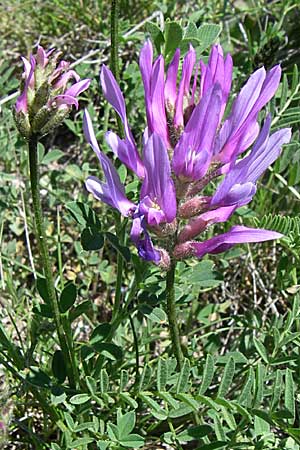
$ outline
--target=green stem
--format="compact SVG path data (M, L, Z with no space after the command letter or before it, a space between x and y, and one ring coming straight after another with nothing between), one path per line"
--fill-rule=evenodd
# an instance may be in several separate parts
M39 248L41 262L44 270L47 291L54 317L55 324L60 344L65 360L69 382L71 387L76 387L76 369L71 362L75 360L71 355L72 350L68 347L68 341L63 326L59 309L59 306L56 294L47 244L46 239L46 234L44 228L43 217L40 197L39 184L39 177L38 160L37 145L38 141L36 135L30 138L28 145L29 154L30 178L33 207L36 230L36 236Z
M112 320L114 320L117 316L120 310L122 293L121 290L122 286L123 266L123 258L118 253L117 260L117 275L115 293L114 305L112 315Z
M169 324L170 337L172 342L173 352L176 358L179 370L181 370L183 361L183 356L181 346L179 330L178 325L178 321L176 312L175 293L175 273L176 263L172 262L170 268L167 273L166 278L166 288L167 308L167 312Z
M112 321L114 321L118 315L120 311L122 295L122 285L123 271L124 263L122 255L118 252L117 257L117 272L116 281L115 294L113 310L112 315ZM122 226L117 228L119 237L119 241L122 246L124 243L124 225L123 227L121 222L120 225ZM117 218L120 219L120 217Z
M120 79L118 59L118 21L119 13L118 0L111 0L111 31L110 29L111 36L111 69L114 75L117 82L119 83ZM123 125L121 120L118 114L116 112L116 116L118 127L118 131L121 138L124 137Z
M119 77L118 54L118 0L112 0L111 3L111 68L114 75L117 81L118 83L119 81Z
M138 383L139 379L139 354L138 339L134 324L133 319L131 316L132 315L129 315L129 319L133 335L134 346L135 354L136 365L135 370L135 380L134 384L136 385Z

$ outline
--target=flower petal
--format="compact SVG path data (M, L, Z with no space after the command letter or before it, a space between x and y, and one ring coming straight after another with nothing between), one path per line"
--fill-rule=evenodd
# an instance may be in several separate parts
M269 115L266 120L259 136L250 154L241 160L237 162L232 166L222 182L221 182L212 198L211 205L227 206L232 205L242 206L250 202L256 191L256 183L258 179L263 173L278 157L281 151L282 145L290 141L291 135L291 129L283 129L276 132L269 137L269 132L271 124L271 116Z
M251 243L260 242L282 238L282 234L273 231L261 229L255 229L242 226L233 226L231 230L226 233L216 236L206 241L202 242L191 242L190 245L193 251L194 256L201 258L208 253L215 254L223 252L229 249L236 244L242 243Z
M132 146L128 141L120 139L118 135L111 131L106 133L105 138L108 144L116 156L131 170L135 173L141 178L145 177L144 176L144 166L138 153Z
M159 134L153 133L146 142L143 158L145 167L145 178L141 188L141 199L148 197L162 210L165 216L165 221L171 223L176 216L176 196L174 183L171 177L171 169L167 150Z
M231 113L221 129L214 150L216 160L227 163L235 159L237 155L246 149L246 145L251 145L256 136L257 128L255 124L259 111L274 95L278 87L281 74L280 66L274 66L267 74L264 68L259 69L251 75L249 79L234 102ZM251 130L249 133L249 127ZM252 137L252 143L250 137Z
M88 88L91 82L91 79L84 79L74 84L69 88L65 91L65 95L76 97L79 95Z
M189 50L184 59L182 69L182 75L181 80L179 85L179 89L176 101L175 110L176 108L174 119L174 125L177 127L183 127L184 123L183 113L184 114L183 108L183 104L184 96L188 95L190 87L190 83L194 66L196 61L196 53L193 47L192 48L191 44Z
M113 73L103 64L100 75L100 79L103 92L105 98L112 106L121 118L124 128L125 135L126 139L137 152L133 136L130 129L127 117L126 110L125 101L122 93L118 84L115 79Z
M66 94L62 94L62 95L55 96L51 101L50 99L49 106L57 107L70 106L74 105L77 110L79 106L78 101L75 97Z
M177 81L178 71L180 56L180 49L176 49L172 60L168 67L165 85L165 97L167 108L170 109L174 110L177 94Z
M62 75L59 79L54 85L53 88L56 89L61 89L61 88L65 89L67 84L70 79L74 78L76 82L79 82L80 78L78 74L73 70L70 70Z
M147 261L152 261L156 263L160 261L161 257L160 252L154 248L152 241L146 227L145 221L143 217L137 217L133 219L133 224L131 230L130 236L132 240L135 244L138 250L138 253L140 257Z
M164 91L164 87L165 83L164 78L164 60L162 56L159 56L154 63L151 78L150 94L151 100L151 123L149 128L150 132L154 132L158 134L162 139L166 147L170 147L168 134L168 130L166 114L165 106Z
M16 101L16 106L15 106L17 114L18 113L23 112L23 113L27 113L28 107L28 101L27 96L28 90L32 82L33 77L36 64L36 62L35 58L31 55L30 58L30 70L26 78L25 79L25 83L23 91ZM25 68L25 76L28 71L29 67L23 60Z
M222 94L220 85L216 84L208 90L195 108L178 143L175 148L172 163L172 167L176 175L194 181L198 180L205 175L210 164L215 137L216 131L218 126L221 104L221 98Z
M49 61L48 56L43 47L39 45L37 50L36 59L37 64L42 68L45 68L48 62Z
M120 211L122 215L127 216L132 214L136 207L132 202L128 200L125 194L125 190L120 180L118 173L109 159L100 149L97 142L92 125L90 117L87 111L85 111L83 121L84 134L88 142L92 147L96 154L100 162L106 179L106 183L102 183L95 177L89 177L87 181L87 189L94 194L97 198L114 207Z
M139 65L141 73L144 86L146 111L148 127L152 130L153 128L152 122L151 101L150 91L153 60L153 48L150 39L147 39L140 52Z

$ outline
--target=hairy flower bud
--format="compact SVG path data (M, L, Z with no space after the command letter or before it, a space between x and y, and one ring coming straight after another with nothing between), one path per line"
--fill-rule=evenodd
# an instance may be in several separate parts
M157 249L160 253L161 258L157 264L162 270L168 271L170 268L171 262L169 253L164 249L160 248Z
M47 52L39 45L35 56L31 55L29 61L23 57L24 71L22 76L21 89L21 94L18 98L15 107L14 116L17 127L21 135L28 140L32 134L39 135L44 135L62 123L69 113L73 104L78 109L78 103L77 96L89 87L90 79L80 81L80 78L74 70L68 70L69 64L65 61L58 62L62 52L53 53L54 49ZM71 79L75 79L75 84L69 87L66 86Z
M180 218L181 218L187 219L194 216L206 210L209 205L210 201L210 197L199 196L191 199L182 204L178 209L178 214Z
M178 236L178 243L182 243L193 238L198 235L206 229L207 225L207 221L203 220L200 218L194 218L189 221L189 222L181 231Z
M169 237L170 236L174 235L177 229L177 221L175 218L171 223L167 223L159 224L159 225L155 227L151 227L151 229L155 234L161 238Z
M184 259L189 257L193 255L194 252L192 242L190 241L178 245L174 248L173 257L178 260Z

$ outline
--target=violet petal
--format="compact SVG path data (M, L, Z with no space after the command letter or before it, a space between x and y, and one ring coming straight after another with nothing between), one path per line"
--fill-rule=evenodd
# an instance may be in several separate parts
M236 244L251 243L260 242L282 238L282 234L273 231L261 229L256 229L250 228L243 226L234 226L228 232L214 237L206 241L202 242L191 242L190 244L193 249L193 254L199 258L201 258L205 255L209 253L214 254L220 253L230 248Z

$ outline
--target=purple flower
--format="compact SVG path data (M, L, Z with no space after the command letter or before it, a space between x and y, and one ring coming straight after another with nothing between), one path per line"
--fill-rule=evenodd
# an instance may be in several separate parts
M121 183L118 173L109 159L99 148L93 129L90 117L87 111L85 111L83 120L85 137L95 152L99 160L103 170L106 182L101 181L97 178L93 176L88 177L86 185L87 190L92 193L94 197L119 210L122 215L133 217L133 225L131 233L131 238L136 245L140 254L144 259L159 262L159 250L154 249L150 236L145 226L158 227L162 224L171 223L176 216L176 196L174 184L171 175L170 165L166 149L160 137L154 132L145 143L143 155L143 165L145 172L144 180L141 187L140 202L136 205L126 198L124 187Z
M234 226L226 233L214 237L203 242L198 242L188 241L175 247L174 253L177 258L179 258L190 256L194 256L201 258L207 254L214 254L221 253L231 248L236 244L242 243L254 243L277 239L283 236L282 234L272 231L260 229L254 229L243 226Z
M257 121L257 117L259 112L262 108L274 95L279 85L281 74L281 70L280 66L276 66L267 73L263 67L252 74L233 104L231 113L224 123L217 137L214 152L215 156L215 160L224 163L230 162L247 149L255 140L259 132L259 127Z
M103 66L100 79L104 95L120 117L124 127L124 140L110 130L106 135L106 140L115 155L141 179L139 203L134 204L126 198L125 190L113 165L99 148L87 112L84 117L84 127L86 138L96 153L102 166L105 181L101 181L94 176L87 178L86 187L96 198L119 210L121 214L132 218L131 238L142 258L167 268L172 258L182 258L190 256L202 257L208 253L219 253L239 243L264 241L281 237L278 232L235 226L228 232L202 242L192 240L213 224L225 222L230 218L236 209L250 202L256 192L258 179L280 154L282 145L288 143L291 137L291 129L282 129L270 135L271 117L268 115L260 132L258 114L275 93L280 80L280 67L276 66L267 73L264 68L257 70L248 80L234 101L227 118L223 118L231 88L232 76L232 59L230 55L225 56L220 45L213 46L207 64L197 60L195 51L191 45L183 60L180 75L180 49L176 50L167 69L162 54L154 60L152 43L148 39L141 50L139 62L145 93L145 114L147 122L143 135L143 150L140 154L129 126L124 97L113 75L107 67ZM209 196L202 191L211 181L215 181L223 176L213 195ZM161 248L155 247L152 241L153 236L160 240ZM242 154L254 144L251 149L244 158Z
M174 149L174 153L172 163L172 167L177 177L189 181L197 181L205 175L210 165L212 156L213 146L218 125L221 107L222 95L220 84L216 84L210 87L194 110L177 144Z
M211 200L211 206L228 206L235 205L239 207L249 203L256 192L256 183L258 179L271 164L277 159L280 154L282 146L290 141L291 137L291 129L281 129L269 137L271 122L271 116L269 115L266 120L264 125L256 141L250 154L237 162L234 163L227 174L224 179L220 184Z
M127 216L131 215L136 209L135 205L126 198L124 186L121 183L118 173L109 159L100 149L97 142L92 125L90 117L86 109L84 113L83 124L85 137L87 141L91 146L96 154L99 160L103 170L106 182L102 182L97 178L93 176L88 177L86 184L87 190L93 194L95 198L96 198L119 210L122 215Z
M23 57L21 57L24 65L23 80L23 89L21 94L16 101L15 114L15 119L18 127L23 136L27 138L32 134L45 134L55 127L59 125L68 114L73 104L78 110L78 96L89 87L90 79L81 80L78 74L73 70L68 70L70 64L65 61L61 61L58 65L57 60L62 54L59 52L54 53L54 48L47 52L40 46L38 46L36 55L30 55L30 61ZM68 86L72 80L75 80L75 84Z
M130 130L127 118L125 103L123 95L111 71L104 65L103 65L100 76L100 79L103 92L106 99L113 107L120 117L124 126L125 138L124 140L120 139L115 133L111 132L107 133L106 140L117 157L126 165L140 177L144 177L144 169L143 164L137 150L131 130Z

